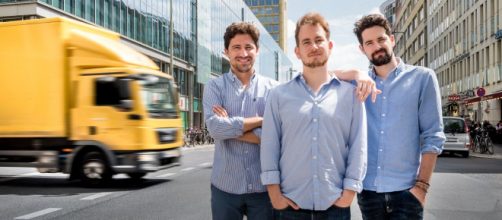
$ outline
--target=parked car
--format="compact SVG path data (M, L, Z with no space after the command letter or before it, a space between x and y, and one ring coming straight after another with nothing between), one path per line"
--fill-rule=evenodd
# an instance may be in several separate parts
M458 152L462 154L462 156L466 158L469 157L470 143L469 129L466 124L464 119L459 117L443 117L444 132L446 137L446 143L445 141L443 152Z

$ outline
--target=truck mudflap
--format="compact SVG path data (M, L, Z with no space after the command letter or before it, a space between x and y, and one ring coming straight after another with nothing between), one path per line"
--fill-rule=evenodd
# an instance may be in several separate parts
M148 172L153 172L171 167L180 165L181 152L181 148L176 148L163 151L138 152L117 154L116 159L117 157L116 164L111 167L117 173L125 173Z

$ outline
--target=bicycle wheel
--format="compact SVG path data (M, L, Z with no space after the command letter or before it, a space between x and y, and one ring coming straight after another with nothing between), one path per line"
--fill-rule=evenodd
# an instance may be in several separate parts
M494 154L494 146L490 138L487 138L486 143L486 151L490 154Z
M472 152L479 152L480 150L480 139L476 138L474 141L472 148Z
M482 138L480 148L480 153L483 154L487 152L487 138Z

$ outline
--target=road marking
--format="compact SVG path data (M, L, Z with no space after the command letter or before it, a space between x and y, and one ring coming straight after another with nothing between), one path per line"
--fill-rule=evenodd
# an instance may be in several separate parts
M207 163L202 163L198 165L201 167L209 167L213 164L209 162L205 162Z
M92 200L106 196L112 193L110 192L102 192L104 193L99 193L89 196L85 197L79 200Z
M17 217L14 219L30 219L34 218L51 213L62 209L60 208L48 208L46 209L29 214L22 216Z
M182 171L180 172L189 171L194 169L196 168L190 167L186 168L183 169L179 171Z
M167 177L177 174L175 173L167 173L165 174L164 174L156 176L157 177Z

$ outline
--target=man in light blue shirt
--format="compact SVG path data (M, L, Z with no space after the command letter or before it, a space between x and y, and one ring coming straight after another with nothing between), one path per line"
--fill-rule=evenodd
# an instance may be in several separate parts
M316 13L308 13L296 25L296 44L295 53L303 62L303 72L288 83L278 86L270 92L265 110L261 147L261 181L267 188L275 213L276 219L323 219L350 219L350 205L356 193L362 191L362 181L366 172L367 150L366 121L364 105L359 101L354 92L355 87L349 83L340 81L336 76L329 74L327 67L327 61L333 45L329 38L329 26L323 17Z
M375 80L377 89L383 93L373 102L367 99L365 104L368 120L368 167L367 174L364 180L364 191L358 195L358 201L364 219L422 219L426 195L430 182L430 178L435 166L437 155L441 153L445 138L443 131L439 88L436 76L433 70L423 67L408 65L394 55L392 50L395 45L394 37L391 33L389 22L381 15L367 15L356 22L354 32L358 38L361 50L374 66L368 74Z
M215 141L215 149L213 167L211 178L211 200L212 218L219 220L233 220L242 219L245 214L249 220L263 220L272 218L272 208L264 186L260 183L260 133L265 105L270 89L277 85L277 81L258 75L253 67L259 48L258 44L259 32L255 26L249 23L239 22L228 26L224 35L225 47L225 53L229 59L231 68L229 72L207 83L205 87L203 103L205 120L209 132Z

